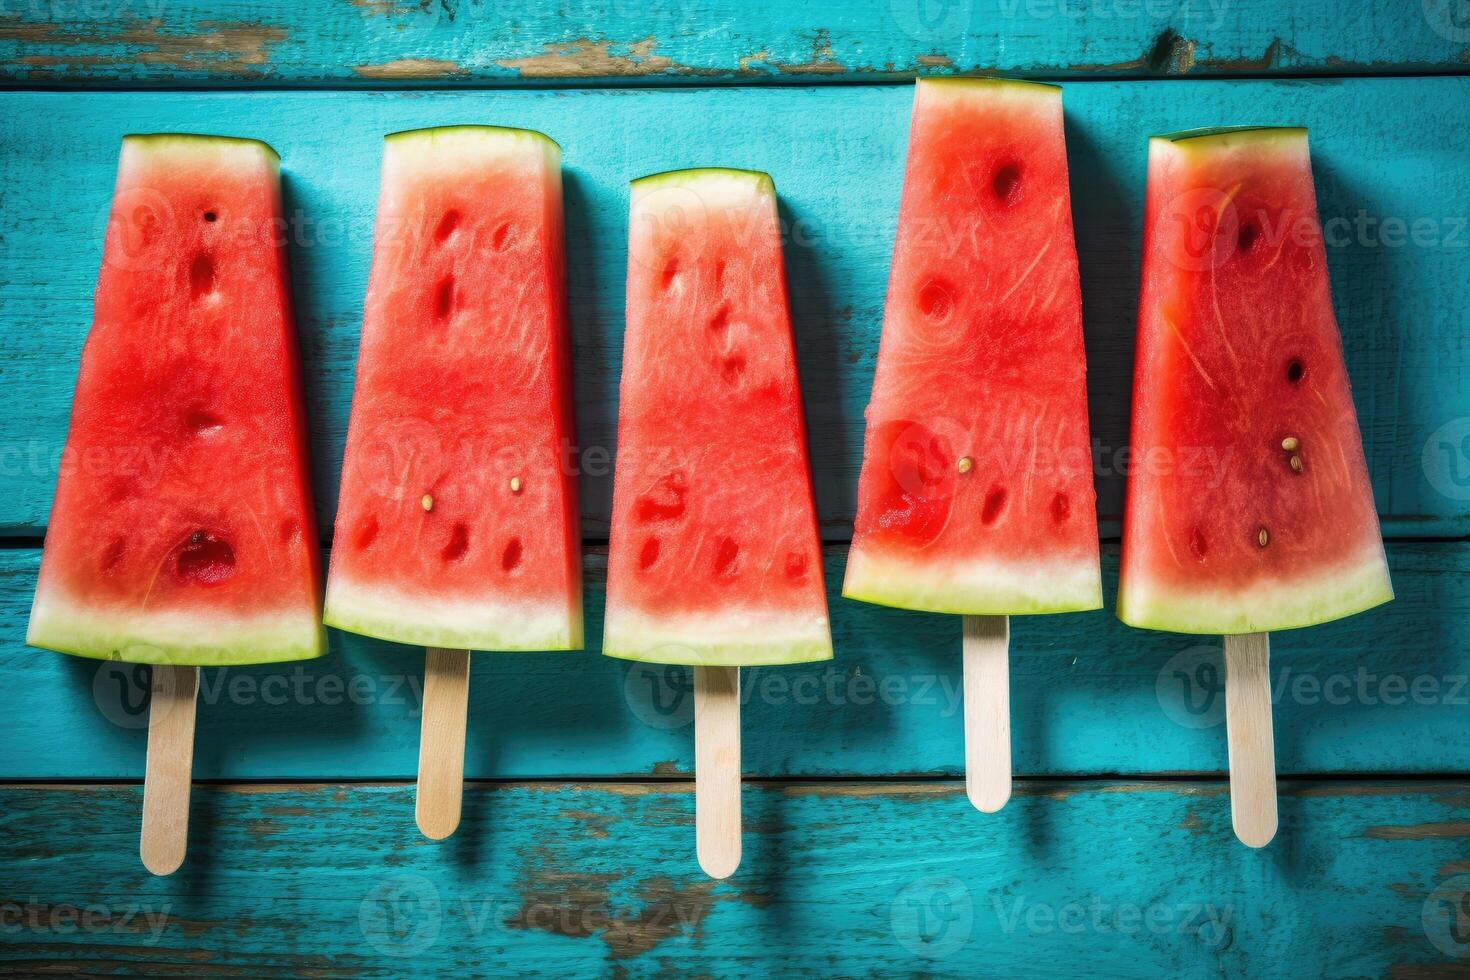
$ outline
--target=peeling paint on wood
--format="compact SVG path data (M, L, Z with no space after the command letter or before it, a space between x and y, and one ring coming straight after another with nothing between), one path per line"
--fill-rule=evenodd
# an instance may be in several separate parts
M1377 839L1394 840L1411 840L1470 837L1470 821L1452 821L1454 822L1433 823L1410 826L1374 826L1367 829L1366 836Z
M672 59L653 53L658 43L651 37L625 44L584 38L572 41L546 44L542 54L496 61L497 66L515 71L522 77L535 79L564 78L642 77L668 73L692 73L694 69L676 64Z
M263 0L136 0L119 6L110 25L85 3L14 3L0 10L0 79L68 84L112 83L165 85L206 81L304 86L370 80L382 84L439 81L449 84L588 81L682 85L715 79L751 84L896 79L922 72L998 72L1039 77L1208 75L1446 71L1465 65L1470 48L1444 5L1379 4L1369 29L1343 15L1337 0L1297 0L1288 19L1281 16L1276 0L1140 5L1083 21L1074 16L1083 8L993 0L927 6L918 0L865 0L837 5L789 3L785 0L690 0L677 4L510 5L452 0L362 0L295 6ZM363 76L361 67L416 62L418 71ZM203 39L196 55L180 37Z
M414 59L410 58L375 64L354 66L353 71L361 77L378 80L396 80L415 79L428 80L450 78L463 75L467 73L463 67L455 62L441 59Z
M1084 785L1064 802L1020 795L997 815L977 815L954 779L947 794L915 794L908 784L875 785L861 796L747 784L744 862L728 882L709 881L693 861L693 792L628 793L613 785L466 785L464 820L455 838L440 844L415 839L412 784L339 786L341 797L277 785L249 795L201 784L194 792L190 858L176 876L154 879L137 866L132 842L141 788L110 784L81 795L39 786L0 789L0 865L6 868L0 972L159 973L174 969L213 974L346 976L361 972L471 975L505 971L552 976L631 975L933 976L1031 975L1040 959L1059 966L1084 962L1091 976L1255 976L1264 958L1270 975L1380 976L1393 967L1442 974L1459 962L1435 945L1423 912L1441 870L1464 856L1460 838L1368 839L1352 829L1364 826L1439 826L1465 821L1467 809L1381 784L1359 794L1283 796L1280 833L1270 847L1254 852L1235 843L1224 799L1207 805L1198 791L1219 784L1163 783L1147 792L1099 792ZM20 910L103 909L103 928L62 931ZM309 810L264 842L249 832L268 808ZM127 911L164 915L112 931ZM602 816L607 835L588 834L586 815Z

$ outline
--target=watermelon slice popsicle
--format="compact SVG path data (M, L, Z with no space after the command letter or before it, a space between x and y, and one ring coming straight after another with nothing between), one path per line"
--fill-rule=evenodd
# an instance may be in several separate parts
M1242 842L1259 847L1270 841L1277 825L1267 632L1327 622L1389 601L1392 591L1331 299L1305 129L1244 127L1180 133L1151 139L1131 434L1134 465L1129 475L1117 615L1132 626L1185 633L1225 635L1226 699L1233 825Z
M94 658L153 665L140 857L153 874L171 874L185 859L199 668L314 658L323 652L318 545L309 482L299 364L280 226L279 158L269 146L255 140L175 134L124 137L89 335L81 359L68 438L46 538L27 639L34 646Z
M603 652L617 658L694 667L696 767L696 841L699 864L713 878L728 877L741 861L739 668L831 659L832 649L773 182L766 173L699 168L650 176L632 183L627 305Z
M999 810L1011 796L1008 654L1009 616L1097 609L1103 604L1088 425L1078 263L1073 236L1060 88L1051 85L995 79L920 80L916 86L910 145L878 361L867 421L857 514L844 587L846 597L897 607L963 615L964 722L967 796L984 813Z
M582 647L581 558L573 448L569 338L566 312L560 147L540 132L482 126L457 126L393 134L385 140L378 219L326 596L326 622L344 630L427 648L416 821L427 838L452 835L460 820L470 651L576 650Z

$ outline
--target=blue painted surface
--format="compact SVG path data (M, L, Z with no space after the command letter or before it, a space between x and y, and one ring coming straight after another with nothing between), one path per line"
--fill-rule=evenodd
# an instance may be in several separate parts
M1389 552L1398 600L1354 618L1271 637L1277 765L1280 773L1436 773L1470 771L1470 545L1393 544ZM844 550L836 545L826 555L835 650L832 662L743 671L743 767L746 775L768 777L957 776L963 771L959 618L880 608L839 597ZM1083 614L1015 618L1012 623L1013 765L1024 776L1223 772L1226 768L1220 640L1130 629L1106 610ZM648 777L693 771L692 699L687 668L632 664L600 656L604 557L589 555L586 593L588 650L582 653L476 654L473 663L466 772L480 778ZM412 779L417 767L423 658L422 651L331 631L329 656L315 662L203 671L195 762L198 778ZM0 717L32 719L27 725L0 728L0 778L142 778L144 762L147 674L141 666L98 663L21 646L36 564L34 551L0 555ZM1116 547L1106 549L1104 568L1109 596L1116 583Z
M905 148L911 88L880 86L815 89L713 89L682 91L193 94L0 94L0 186L7 188L0 218L0 270L8 329L0 334L0 386L28 394L0 405L0 529L31 536L44 526L91 298L120 137L127 132L165 130L220 132L265 138L282 153L292 228L296 302L307 367L317 491L325 529L331 525L368 264L382 134L420 126L473 120L542 129L565 146L569 267L579 434L584 447L583 530L595 538L606 533L620 363L628 179L648 173L713 162L769 170L775 179L790 232L787 260L820 517L828 540L846 540L853 512L865 405L874 368ZM1439 78L1288 82L1113 82L1070 85L1065 94L1089 361L1089 386L1104 535L1116 533L1122 498L1147 135L1227 120L1311 126L1322 216L1332 241L1329 264L1375 492L1389 534L1465 534L1470 522L1470 454L1455 434L1470 426L1470 383L1463 368L1470 313L1470 176L1463 162L1470 135L1470 79ZM1382 236L1387 221L1427 230L1419 239Z
M136 863L129 823L141 802L136 786L89 791L0 788L0 861L7 865L0 971L161 971L301 976L759 976L1314 977L1445 977L1458 965L1453 903L1466 900L1467 784L1293 784L1283 788L1280 837L1268 851L1253 851L1234 842L1221 784L1101 782L1028 785L1003 812L988 818L971 810L959 785L852 783L746 787L745 864L727 883L705 879L693 865L693 795L689 784L471 785L459 835L438 845L412 833L412 790L401 786L199 787L193 809L194 851L175 879L152 879ZM66 928L91 911L90 928Z
M36 84L386 85L420 83L709 85L869 81L921 72L992 71L1054 77L1463 71L1470 30L1454 0L1361 4L1343 0L1296 0L1285 8L1278 0L854 0L847 2L744 0L532 4L501 0L369 0L283 4L265 0L125 0L107 5L59 0L0 7L0 79Z
M1372 4L1302 1L889 0L844 4L754 0L528 5L478 0L359 0L285 6L260 0L125 0L120 4L0 3L0 85L83 86L88 92L0 92L0 448L0 614L0 782L0 839L0 971L316 975L892 975L1441 976L1470 962L1470 745L1467 541L1470 498L1470 169L1470 28L1454 0ZM472 776L536 776L532 784L471 784L460 834L435 846L413 832L411 786L234 783L195 788L190 859L176 878L151 879L136 861L139 787L95 782L142 773L141 673L23 648L20 644L92 291L120 135L130 131L199 130L267 138L284 154L294 277L307 368L319 506L330 527L366 276L381 134L455 120L543 128L566 147L570 284L582 443L611 452L621 332L627 179L652 171L712 162L771 170L780 191L838 654L833 664L746 674L746 773L791 779L746 787L745 865L728 884L704 880L693 861L690 734L681 671L646 670L585 653L476 658L467 766ZM1107 612L1016 621L1012 670L1016 766L1027 778L1001 815L976 815L961 796L956 621L848 603L837 596L894 227L911 92L903 76L991 68L1066 80L1068 124L1104 535L1117 531L1136 292L1146 134L1238 122L1308 124L1337 307L1379 507L1390 543L1397 601L1350 620L1272 638L1280 770L1334 776L1283 782L1280 837L1258 853L1230 835L1215 644L1122 628ZM196 764L199 777L239 780L409 779L417 753L419 651L333 634L334 654L314 663L206 674ZM594 452L583 476L587 534L606 534L607 456ZM1180 78L1314 74L1455 76L1223 83ZM602 556L589 559L589 636L599 631ZM1444 780L1379 783L1371 774L1436 774ZM919 775L937 782L883 784L853 777Z

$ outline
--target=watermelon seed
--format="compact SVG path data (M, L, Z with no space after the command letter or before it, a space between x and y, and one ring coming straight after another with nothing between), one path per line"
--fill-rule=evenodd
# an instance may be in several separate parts
M454 561L464 556L468 548L468 528L463 522L456 522L451 529L450 539L442 550L441 555L445 561Z
M670 258L664 267L661 274L662 286L666 289L670 288L674 283L679 271L679 262L677 256Z
M1299 446L1299 441L1296 437L1288 436L1282 440L1281 445L1282 449L1289 452L1296 450Z
M1004 203L1008 203L1013 197L1018 187L1021 175L1020 167L1012 163L1003 166L997 170L992 179L992 189L997 199Z
M999 517L1005 505L1007 497L1007 492L1005 488L998 485L992 487L987 493L983 503L981 517L982 523L988 525L993 524Z
M513 494L519 494L522 489L522 484L520 478L517 476L510 479L510 489Z
M442 320L447 318L452 311L454 302L454 277L452 275L443 277L436 286L434 302L434 315L436 319Z
M523 547L519 538L511 538L503 551L501 563L503 569L507 572L514 571L521 561L523 552Z
M235 557L232 547L225 540L197 529L190 537L188 543L178 551L175 561L176 573L181 580L205 586L212 586L222 583L232 575L235 567Z
M505 251L513 242L513 229L509 223L503 223L492 232L491 247L498 252Z
M973 467L973 462L970 457L964 456L959 459L957 466L958 472L962 474L969 473Z
M194 301L205 297L214 291L215 268L212 259L206 254L198 254L190 265L190 274L191 294Z
M1286 377L1288 381L1293 384L1297 383L1303 378L1305 370L1304 365L1300 359L1294 358L1288 362Z
M1208 543L1201 528L1195 526L1192 531L1189 542L1190 549L1198 561L1204 561L1208 551Z
M1258 532L1257 539L1259 546L1263 548L1269 544L1269 535L1268 531L1265 527L1261 527Z
M726 576L733 576L737 569L736 561L739 553L739 546L732 538L724 537L719 542L715 559L715 571L717 575Z
M937 321L943 321L949 317L954 305L950 290L944 282L935 279L927 282L920 290L918 297L918 308L923 315Z
M355 543L358 550L365 550L375 540L379 529L377 520L375 515L369 514L360 521L355 536Z
M742 352L736 351L723 359L722 374L726 382L733 384L737 382L746 368L746 357Z
M645 542L640 550L638 562L640 570L646 571L656 563L660 552L660 543L657 537L649 537Z
M432 511L434 504L434 500L432 495L425 493L421 499L421 505L426 512Z
M461 216L457 210L451 209L444 214L435 230L434 237L437 243L443 243L455 232Z
M1299 473L1303 471L1303 463L1301 457L1297 455L1290 456L1289 464L1292 470Z
M203 213L203 220L206 222L212 223L216 221L218 216L215 211L208 210Z
M721 333L727 329L730 323L730 307L726 304L720 307L710 321L710 329L714 332Z
M1252 224L1246 223L1241 226L1238 233L1237 240L1238 248L1240 252L1248 252L1258 239L1259 233L1258 229Z
M1063 492L1057 492L1054 496L1050 506L1050 510L1054 521L1059 524L1067 520L1070 514L1070 503L1068 495Z

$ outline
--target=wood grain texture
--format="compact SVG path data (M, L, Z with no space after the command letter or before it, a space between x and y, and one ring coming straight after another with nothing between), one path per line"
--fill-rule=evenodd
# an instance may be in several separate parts
M382 134L436 123L488 122L542 129L564 146L569 278L585 533L597 540L607 533L622 330L628 179L651 172L710 163L766 169L775 177L788 233L787 264L820 518L829 541L850 535L866 404L874 368L905 153L911 87L848 86L825 89L710 89L695 91L296 93L0 93L0 387L26 396L0 400L0 532L34 536L44 527L58 467L122 134L163 129L251 135L271 142L283 155L296 307L305 360L320 527L331 528L367 274ZM1389 534L1470 534L1470 343L1470 171L1462 165L1470 133L1470 77L1279 82L1101 82L1067 86L1068 137L1083 287L1090 395L1103 534L1116 534L1124 479L1147 134L1215 123L1300 123L1311 127L1321 213L1340 239L1327 256L1376 497ZM1383 237L1388 219L1424 228L1420 239ZM116 461L146 474L149 457Z
M6 868L0 969L31 975L53 971L339 976L597 975L810 976L1099 976L1442 976L1465 961L1453 958L1447 897L1463 901L1470 784L1297 783L1283 790L1281 836L1261 852L1234 843L1222 783L1028 783L1002 813L985 817L972 811L959 784L829 783L747 786L746 859L731 880L713 883L698 869L688 846L694 815L689 783L468 785L465 820L450 849L425 842L412 831L412 789L406 785L200 786L195 795L195 838L188 863L171 879L150 879L126 848L139 793L133 786L0 788L0 864Z
M1272 669L1278 764L1283 774L1338 772L1423 773L1470 771L1470 544L1401 544L1389 547L1396 601L1331 625L1276 634ZM826 568L836 659L829 662L742 671L743 771L757 777L963 773L960 618L887 609L840 598L844 549L828 547ZM1013 769L1022 775L1225 771L1226 750L1220 640L1130 629L1106 611L1011 620ZM643 776L693 773L693 702L688 668L636 664L599 656L605 556L588 557L586 578L587 652L474 655L466 765L469 777ZM418 756L423 657L419 649L332 632L330 655L312 662L202 672L195 778L414 778ZM0 725L0 778L141 778L144 753L147 671L21 647L37 563L35 552L2 551L0 555L0 718L28 718L25 726ZM1105 596L1115 594L1116 552L1104 550Z
M257 85L606 84L666 85L812 83L887 79L911 74L990 70L1056 78L1095 75L1130 77L1301 73L1422 72L1464 70L1470 35L1449 0L1355 5L1333 0L1295 0L1287 17L1273 0L949 0L864 0L848 3L769 0L682 0L678 3L598 3L526 4L504 0L361 0L286 6L264 0L127 0L119 3L14 3L0 11L0 80L47 84Z
M1227 739L1233 829L1241 841L1251 847L1264 847L1278 830L1277 784L1275 763L1268 633L1223 636Z
M421 729L415 818L420 831L429 839L440 840L452 834L459 824L461 816L468 699L470 684L470 655L467 651L430 648L426 650L421 710Z
M963 717L966 791L970 802L981 812L992 813L1004 806L1012 793L1012 737L1010 713L1009 651L1009 616L963 616L962 621L962 683L964 695Z
M148 744L139 852L143 864L154 875L170 875L180 867L187 853L188 831L200 668L161 666L153 669L149 710Z
M740 863L742 834L741 801L742 792L741 769L740 669L733 667L694 667L693 671L695 748L696 840L699 865L713 879L724 879L734 873Z

